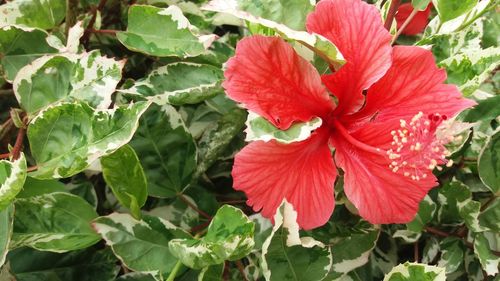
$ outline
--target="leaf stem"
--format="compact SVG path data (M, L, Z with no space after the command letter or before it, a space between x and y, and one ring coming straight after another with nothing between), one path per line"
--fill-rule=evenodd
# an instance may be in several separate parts
M0 159L4 159L9 158L10 154L11 153L3 153L5 154L0 154Z
M182 264L180 260L178 260L173 269L166 280L164 281L174 281L176 276L178 272L182 266Z
M412 12L410 14L403 24L402 25L397 31L397 32L393 38L391 44L394 44L399 36L401 35L404 30L409 24L413 19L419 11L417 9L413 8Z
M197 212L202 216L210 220L212 219L212 217L203 211L198 208L186 198L183 194L179 193L178 194L178 198L181 200L188 206Z
M26 130L24 128L20 128L18 132L14 146L11 152L11 155L13 160L17 160L19 158L23 143Z
M117 32L119 32L119 30L101 29L97 30L98 29L88 29L88 32L92 33L103 34L116 35Z
M401 2L401 0L392 0L389 9L386 20L385 19L384 27L389 31L390 31L395 15L396 14Z
M239 271L242 276L243 280L242 278L243 281L248 281L247 277L246 276L244 271L244 267L241 261L242 260L237 260L235 263Z
M418 239L414 244L414 262L417 263L419 262L419 248Z
M94 30L94 25L96 21L97 16L97 12L102 10L103 9L105 5L107 0L100 0L100 1L97 7L93 6L91 10L92 17L91 18L83 35L81 40L85 45L88 41L90 36L91 31Z

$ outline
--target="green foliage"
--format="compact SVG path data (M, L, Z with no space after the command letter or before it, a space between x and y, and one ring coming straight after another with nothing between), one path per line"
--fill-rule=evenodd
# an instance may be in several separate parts
M498 0L433 0L431 19L423 35L401 36L396 43L402 45L414 44L432 50L438 66L447 70L447 82L478 103L450 122L449 133L457 136L447 145L453 165L436 172L437 184L420 203L418 214L408 223L373 225L362 219L344 192L342 171L335 184L335 211L324 226L306 231L299 229L295 211L285 200L271 221L247 205L244 194L233 189L231 174L234 156L249 141L274 141L288 143L306 140L324 121L319 118L294 123L286 130L280 130L263 118L244 110L223 93L225 62L234 55L237 42L250 35L280 36L324 75L337 71L347 62L335 45L323 36L306 32L306 19L317 1L301 0L140 0L136 1L62 0L13 0L0 3L0 280L37 281L141 281L298 280L317 281L424 280L429 281L498 280L500 225L500 146L499 67L500 61ZM390 12L391 1L373 1L385 20ZM417 10L425 10L431 0L408 0Z
M227 260L237 260L249 254L254 245L253 235L254 233L254 223L247 218L242 211L229 205L225 205L219 209L208 227L206 235L201 238L176 239L169 241L169 248L172 254L179 259L185 265L191 268L200 269L214 265L220 264Z
M144 206L147 198L147 182L145 174L137 156L134 150L129 145L125 145L120 148L110 155L101 158L101 165L104 179L111 189L119 202L124 206L130 209L136 219L140 219L141 215L140 209Z

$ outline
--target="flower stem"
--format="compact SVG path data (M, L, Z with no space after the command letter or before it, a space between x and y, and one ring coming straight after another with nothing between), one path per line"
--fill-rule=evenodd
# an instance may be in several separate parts
M409 24L413 19L418 12L418 10L414 8L413 9L411 13L400 28L400 29L397 30L397 32L393 38L391 44L394 44L399 36L401 35L404 30Z
M391 5L390 5L386 20L385 21L384 26L389 32L392 25L392 23L399 7L401 2L401 0L392 0Z

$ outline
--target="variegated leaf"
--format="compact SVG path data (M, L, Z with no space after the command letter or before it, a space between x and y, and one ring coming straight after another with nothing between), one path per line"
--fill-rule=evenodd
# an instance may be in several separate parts
M13 24L24 25L30 27L35 27L45 29L50 29L60 24L64 18L66 13L66 0L16 0L14 1L10 1L0 6L0 26Z
M493 245L491 245L487 237L487 233L476 233L474 239L474 253L478 258L485 272L489 275L494 276L498 274L499 270L500 257L496 256L491 250ZM491 232L492 236L498 235L498 233L492 233Z
M121 92L135 94L147 98L160 105L167 103L177 105L198 103L214 96L222 91L220 86L223 74L221 69L210 65L185 62L177 62L160 67L152 71L147 77L137 81L131 88L121 90Z
M111 103L111 97L118 83L121 79L121 72L124 65L124 61L117 61L113 59L101 56L99 51L94 51L78 55L76 54L62 54L51 56L45 56L35 60L30 64L22 68L17 75L14 81L13 86L15 94L22 108L32 115L52 104L64 101L71 101L76 100L88 102L93 107L99 109L107 109Z
M9 244L11 238L13 227L14 211L14 207L15 206L11 205L0 212L0 268L4 263L8 252Z
M440 267L425 264L413 263L406 262L405 264L401 264L395 267L385 276L384 281L412 281L416 280L437 281L446 281L445 269Z
M326 277L332 266L332 254L329 248L322 243L310 237L299 237L299 227L296 221L297 217L297 212L292 208L294 207L285 200L278 209L274 217L274 226L271 234L264 243L262 251L262 261L261 265L265 279L269 281L277 280L321 280Z
M298 123L294 123L291 127L286 130L280 130L264 118L250 111L246 123L246 141L252 141L261 140L267 142L271 140L275 140L284 143L298 142L307 139L313 131L321 126L322 120L317 117L308 122Z
M43 30L34 28L30 28L16 25L9 25L0 27L0 63L3 70L3 75L7 81L13 81L16 75L20 69L34 60L44 55L59 52L56 48L52 47L48 42L49 34Z
M86 248L98 242L100 238L91 227L90 222L98 216L93 207L80 197L71 194L58 192L37 196L18 199L15 203L16 208L12 240L10 246L12 248L27 246L44 251L63 252Z
M186 238L191 236L188 233L176 227L169 222L157 217L145 216L140 221L127 214L113 213L113 214L98 218L94 221L93 226L120 259L126 267L138 272L148 273L154 276L158 280L163 280L161 276L166 277L173 269L177 261L175 257L170 252L168 246L169 241L175 238Z
M248 12L240 10L235 0L213 0L203 7L203 9L210 11L228 14L249 22L253 24L262 26L270 29L280 35L285 39L295 41L314 51L320 57L334 66L339 67L345 63L343 56L334 44L322 36L317 34L294 30L287 26L274 21L255 16Z
M126 47L131 50L159 57L172 56L185 58L199 55L205 52L215 38L215 35L199 35L197 28L190 24L189 20L185 17L180 9L176 6L172 5L167 8L158 8L153 6L141 5L132 5L129 10L127 31L117 33L118 40Z
M238 260L249 254L254 245L254 223L240 210L229 205L224 205L219 209L209 225L206 235L200 239L174 239L169 242L169 248L171 253L176 257L185 265L191 268L200 269L213 265L221 264L226 260Z
M23 186L27 176L27 169L26 158L22 152L20 158L11 162L6 160L0 160L0 211L7 208L21 190Z
M149 106L149 102L139 102L128 106L99 111L95 111L89 106L83 103L65 103L49 107L38 115L29 125L27 134L30 141L31 151L37 163L38 169L29 175L41 179L68 177L82 171L99 158L109 154L129 142L138 126L139 119Z

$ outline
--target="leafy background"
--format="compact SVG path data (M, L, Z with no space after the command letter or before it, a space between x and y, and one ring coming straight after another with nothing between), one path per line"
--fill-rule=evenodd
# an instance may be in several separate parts
M0 168L0 280L127 280L383 280L497 280L500 249L500 139L499 50L500 18L497 0L435 0L430 23L422 36L398 36L397 44L431 46L437 63L448 71L448 83L456 84L466 96L477 101L479 105L460 114L452 128L459 137L450 146L454 165L437 172L440 184L426 196L415 219L408 224L372 225L361 219L343 192L342 177L335 182L336 208L329 222L323 227L310 231L299 231L293 210L285 202L276 213L274 226L246 206L244 195L232 190L230 173L234 154L245 144L246 113L226 97L221 86L224 62L233 55L236 41L251 34L279 35L286 39L322 72L327 71L327 62L340 61L335 47L315 36L303 34L305 17L314 7L309 0L241 0L231 8L223 4L232 1L121 0L13 0L0 2ZM258 138L265 136L287 141L297 140L304 126L314 128L314 120L281 132L264 120L249 116L246 133ZM391 1L376 1L384 19L390 12ZM424 9L430 0L412 0L414 7ZM301 45L307 45L317 52L312 53Z

